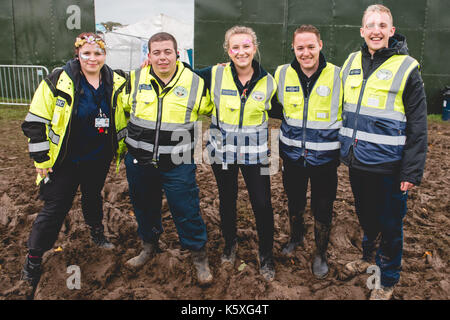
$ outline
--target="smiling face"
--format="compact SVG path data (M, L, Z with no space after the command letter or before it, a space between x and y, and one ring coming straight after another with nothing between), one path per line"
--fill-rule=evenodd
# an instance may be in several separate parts
M229 39L229 45L228 54L230 58L234 64L237 68L245 68L251 65L255 54L257 50L257 48L252 41L251 35L247 34L233 34Z
M171 77L174 73L176 69L177 56L174 44L171 40L165 40L163 41L159 41L151 42L148 57L151 65L156 75L162 79Z
M360 29L361 36L365 41L368 47L369 51L372 55L377 51L383 48L387 48L389 45L389 38L393 36L395 32L395 28L393 25L391 17L387 13L383 12L368 12L364 18L363 25Z
M307 76L311 76L318 68L319 64L320 52L323 46L323 44L314 33L310 32L302 32L296 34L292 46L293 44L294 51L296 58L299 63L302 70Z
M84 45L80 47L78 51L78 55L82 72L86 74L96 75L100 73L100 71L104 64L106 59L106 55L104 50L100 48L98 44L85 43Z

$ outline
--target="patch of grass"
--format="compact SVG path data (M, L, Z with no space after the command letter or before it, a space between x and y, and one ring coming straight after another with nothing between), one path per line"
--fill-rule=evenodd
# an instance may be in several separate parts
M442 120L442 114L429 114L427 117L429 122L430 121L444 123L450 123L450 121L446 121Z
M29 108L29 106L17 105L8 105L0 104L0 120L9 120L7 121L14 120L24 120Z

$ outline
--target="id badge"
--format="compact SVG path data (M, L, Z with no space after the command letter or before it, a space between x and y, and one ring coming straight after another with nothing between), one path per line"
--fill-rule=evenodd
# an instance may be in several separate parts
M98 128L109 128L109 118L95 118L95 127Z

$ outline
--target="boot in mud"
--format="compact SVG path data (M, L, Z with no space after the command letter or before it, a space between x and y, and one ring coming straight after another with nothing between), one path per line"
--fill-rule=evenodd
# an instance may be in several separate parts
M205 248L204 248L199 251L191 251L192 260L197 272L197 279L200 286L204 286L212 284L213 276L210 270L208 261L207 252Z
M42 272L41 264L43 259L40 257L32 257L28 254L25 261L23 268L21 272L21 279L20 277L21 282L20 284L21 290L28 300L33 299L34 293L39 282Z
M156 243L150 243L142 241L142 250L139 255L132 258L127 261L126 264L131 267L135 268L139 268L143 266L156 252L159 252L158 244Z
M221 263L223 264L228 263L232 265L234 265L236 257L237 248L238 246L236 241L235 241L230 245L225 245L224 250L221 257Z
M315 225L314 232L315 236L316 250L312 266L312 271L316 278L321 279L325 278L328 274L329 270L326 253L328 245L330 235L331 225L326 225L316 220L315 221Z
M108 241L104 234L104 228L102 224L95 226L90 226L91 237L93 242L99 247L101 248L108 249L112 249L116 247L113 244Z
M290 233L290 237L289 241L282 250L282 255L289 255L294 252L296 248L303 245L303 241L305 230L304 222L303 217L303 212L301 212L297 215L291 215L289 219Z
M271 252L270 253L264 254L259 253L260 273L261 275L269 282L274 280L275 276L275 270L273 256Z

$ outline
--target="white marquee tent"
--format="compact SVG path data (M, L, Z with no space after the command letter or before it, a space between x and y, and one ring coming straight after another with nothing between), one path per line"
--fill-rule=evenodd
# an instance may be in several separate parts
M120 69L127 71L138 68L142 62L146 59L148 51L147 44L149 38L154 34L162 31L170 33L176 38L181 61L187 62L192 64L191 57L193 45L193 36L194 32L193 25L182 22L176 19L163 14L159 14L151 18L123 27L114 29L113 31L105 33L105 38L107 50L107 57L106 62L112 69Z

